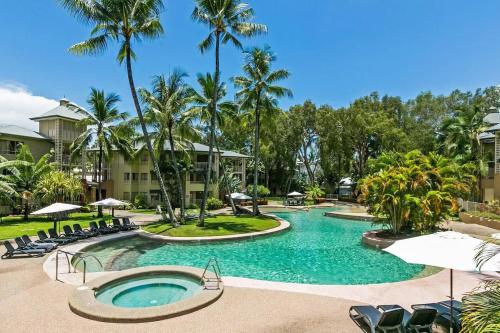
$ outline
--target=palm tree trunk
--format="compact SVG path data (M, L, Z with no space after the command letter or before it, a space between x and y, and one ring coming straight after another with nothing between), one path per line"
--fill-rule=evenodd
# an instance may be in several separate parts
M178 184L178 188L180 195L180 219L181 223L184 219L185 215L185 195L183 183L182 179L177 163L176 159L175 150L174 140L172 134L172 130L171 126L169 126L168 133L170 146L171 158L174 168L175 171Z
M254 155L254 171L253 194L253 215L255 216L260 215L258 204L257 192L258 180L259 151L260 149L260 91L257 96L255 112L255 132Z
M219 70L220 63L219 65L220 36L218 32L216 32L215 62L215 67L214 88L212 104L210 127L210 133L208 159L208 164L206 176L204 182L204 191L202 201L200 207L200 212L198 226L204 226L204 222L206 205L211 177L212 170L213 150L215 138L216 117L217 109L218 86L220 73Z
M98 168L98 187L97 191L96 200L99 201L103 198L101 198L102 190L102 167L103 153L102 144L99 144ZM102 206L98 206L98 216L99 218L103 217L103 213Z
M224 182L225 189L228 194L230 203L232 209L233 215L236 215L237 211L236 212L236 207L234 203L234 201L231 195L231 191L232 192L229 186L226 175L224 166L222 164L222 170ZM215 145L220 159L222 156L217 140L215 140Z
M160 187L166 206L169 217L172 225L177 226L177 221L171 205L170 199L163 180L154 152L149 136L140 105L135 86L132 73L131 60L130 43L131 42L127 41L126 50L126 60L127 72L130 88L134 103L137 114L140 122L143 133L153 166L156 176L157 176Z

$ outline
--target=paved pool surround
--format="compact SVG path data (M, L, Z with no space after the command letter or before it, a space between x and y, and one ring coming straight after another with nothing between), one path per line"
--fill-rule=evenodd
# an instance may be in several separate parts
M155 266L153 267L143 267L116 272L95 279L76 288L69 299L69 307L75 313L83 317L94 320L106 322L121 323L134 323L156 321L179 316L196 311L211 304L220 298L223 293L224 287L223 283L219 282L217 286L211 281L209 288L204 288L191 297L185 299L175 303L152 307L140 308L127 308L119 307L102 303L96 299L95 295L98 290L112 283L123 281L139 277L161 275L184 276L202 281L203 270L191 267L175 266ZM211 274L210 278L216 278Z

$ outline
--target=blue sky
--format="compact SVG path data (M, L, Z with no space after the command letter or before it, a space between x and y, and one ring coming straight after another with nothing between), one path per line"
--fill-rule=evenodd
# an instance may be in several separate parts
M283 84L293 89L294 99L281 101L284 108L311 98L317 104L327 103L336 107L348 105L353 99L374 91L410 98L427 89L438 94L445 94L456 88L468 90L500 83L500 21L498 17L500 2L495 0L472 1L468 0L308 0L248 0L256 12L256 21L268 25L270 34L243 42L248 46L269 44L278 56L277 67L285 67L291 71L292 77ZM84 106L91 86L118 93L123 99L122 107L123 111L133 111L124 68L115 61L116 47L111 47L104 55L92 57L77 57L66 52L69 46L86 38L90 29L61 9L55 0L3 0L0 15L0 84L6 87L20 86L34 95L54 99L64 96ZM154 42L145 42L136 46L138 61L134 64L137 86L148 87L152 76L179 67L190 73L192 83L197 72L213 71L213 52L203 56L197 49L197 44L207 33L206 28L190 20L193 4L191 0L165 0L166 8L161 18L167 34ZM222 73L225 80L239 73L242 61L241 53L229 45L222 49Z

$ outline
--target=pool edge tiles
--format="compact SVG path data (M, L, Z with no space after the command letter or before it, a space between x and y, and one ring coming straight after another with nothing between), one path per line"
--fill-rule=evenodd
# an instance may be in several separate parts
M96 290L115 281L130 278L135 278L139 276L158 275L179 275L201 280L203 272L202 270L190 267L174 266L155 266L153 267L147 267L137 268L109 274L105 276L98 278L76 288L69 299L69 305L71 310L75 313L83 317L99 321L110 322L122 322L126 323L156 321L186 314L197 310L207 306L219 299L223 292L224 286L222 282L218 283L218 288L203 288L191 297L185 299L174 303L151 307L137 308L125 308L102 303L95 296Z

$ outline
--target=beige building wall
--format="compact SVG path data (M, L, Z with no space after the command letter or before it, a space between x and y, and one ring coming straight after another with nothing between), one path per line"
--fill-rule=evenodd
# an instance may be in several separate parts
M42 140L36 139L17 136L1 134L0 139L0 155L10 160L15 159L16 153L10 150L10 141L14 141L28 145L35 159L38 160L42 156L50 151L53 147L53 143L48 140Z

